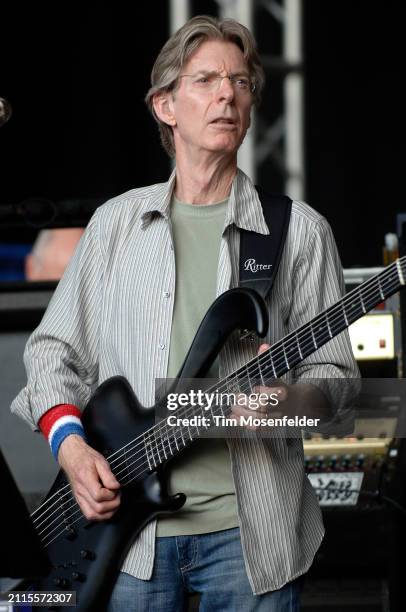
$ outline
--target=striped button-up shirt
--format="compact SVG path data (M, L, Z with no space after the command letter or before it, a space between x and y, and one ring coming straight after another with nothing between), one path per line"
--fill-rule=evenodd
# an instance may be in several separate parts
M142 404L150 406L155 402L155 378L166 378L175 285L176 266L171 234L170 202L176 176L173 172L168 182L132 190L111 200L99 208L93 216L39 326L30 337L24 355L28 378L27 385L13 401L11 409L36 429L39 418L52 406L66 402L84 408L96 387L109 377L119 375L126 377ZM228 439L246 569L254 593L259 594L278 588L308 570L323 537L323 524L317 499L303 468L303 447L301 439L252 438ZM291 220L278 275L269 301L270 325L266 340L270 345L309 320L341 297L343 286L339 257L329 225L321 215L302 202L293 202ZM238 284L239 227L266 235L273 230L265 222L260 201L252 183L243 172L238 171L232 185L220 248L217 275L217 296ZM358 377L358 371L352 355L348 334L344 332L304 360L290 375L297 379ZM150 579L153 569L156 521L148 524L133 543L122 567L123 571L142 579ZM242 340L235 332L220 353L220 377L235 370L257 354L260 341Z

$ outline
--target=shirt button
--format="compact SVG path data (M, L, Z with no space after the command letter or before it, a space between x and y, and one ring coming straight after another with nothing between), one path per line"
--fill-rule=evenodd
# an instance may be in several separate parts
M165 347L165 343L160 343L159 346L159 347L162 351Z
M170 296L170 292L166 291L163 292L163 297L165 298L169 298Z

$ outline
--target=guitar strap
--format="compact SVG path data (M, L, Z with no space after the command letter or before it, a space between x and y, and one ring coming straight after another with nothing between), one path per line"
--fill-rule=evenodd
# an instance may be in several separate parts
M239 287L254 289L265 299L270 293L276 277L290 221L292 201L287 195L272 195L265 193L260 187L256 187L262 206L264 217L270 232L267 236L251 231L240 229Z

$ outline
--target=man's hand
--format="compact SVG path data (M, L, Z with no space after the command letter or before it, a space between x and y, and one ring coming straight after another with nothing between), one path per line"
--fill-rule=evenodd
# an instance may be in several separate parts
M83 513L88 520L97 521L110 519L118 508L120 504L120 485L113 474L107 461L101 454L90 447L81 436L74 434L66 437L60 447L58 454L58 461L70 481L74 495Z
M245 402L242 393L238 400L239 404L232 406L232 413L236 418L254 416L256 411L258 417L262 417L266 414L273 417L290 416L305 416L322 419L332 417L331 408L325 395L315 385L298 383L293 385L287 385L279 379L275 379L270 386L258 386L251 391L263 399L250 404L249 397L245 395ZM271 348L269 344L262 344L259 348L258 355ZM248 429L255 430L260 428L253 425L245 425ZM274 400L269 402L269 396ZM278 401L275 407L275 401ZM268 395L268 399L264 398Z

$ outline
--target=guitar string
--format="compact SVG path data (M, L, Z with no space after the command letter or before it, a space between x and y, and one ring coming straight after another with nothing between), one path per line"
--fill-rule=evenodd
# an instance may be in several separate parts
M126 486L130 482L136 478L140 475L140 474L141 473L137 474L128 482L122 482L123 486ZM129 467L135 463L134 461L132 464L127 465L125 469L121 471L128 471ZM173 455L172 447L171 446L169 440L168 441L170 452ZM190 440L194 440L193 439L190 433L190 431L188 428L189 432ZM147 465L147 461L144 461L144 464ZM180 437L178 437L178 440L180 440ZM130 474L127 474L127 478L128 476ZM327 336L327 340L329 339ZM159 453L158 451L158 455L159 457ZM133 467L133 471L134 473L134 469ZM332 322L333 324L335 323L333 322ZM186 446L185 443L184 446ZM248 379L249 381L249 376ZM156 444L156 439L155 442Z
M134 463L128 465L128 463L127 464L124 471L128 471L129 465L132 465L136 462L132 462ZM168 440L170 452L173 456L173 452L169 442ZM269 355L266 355L267 352L266 351L263 355L269 359ZM335 321L331 320L330 323L334 325ZM356 292L359 293L359 288L358 289L357 287ZM350 295L351 294L347 294L346 298L348 298ZM249 367L246 367L247 371L249 371ZM66 485L66 488L69 488L69 485ZM189 436L191 436L190 431L189 429ZM159 451L157 446L158 454L159 457ZM164 451L164 455L165 453L165 449L163 445ZM124 461L128 462L128 459L128 458ZM231 378L231 375L229 375L228 378ZM147 432L144 432L143 436L145 436L145 433ZM156 444L156 440L154 440L155 445ZM54 503L56 503L60 500L56 500L56 502ZM129 450L128 448L126 452L130 451ZM180 437L178 437L178 440L180 440ZM140 444L144 443L142 442L138 443ZM41 524L45 521L43 520ZM390 273L389 269L388 272ZM364 298L366 297L365 295ZM324 315L319 315L322 316ZM314 320L313 323L314 325ZM280 366L275 366L278 367ZM59 492L61 491L60 489ZM325 314L324 316L326 316ZM285 357L284 355L283 357ZM132 458L131 456L130 458ZM116 467L118 467L117 465ZM41 516L43 516L42 514ZM385 288L386 290L386 287ZM342 301L341 302L342 304ZM327 318L328 320L328 317ZM283 362L283 359L282 360ZM162 428L161 429L162 431Z

